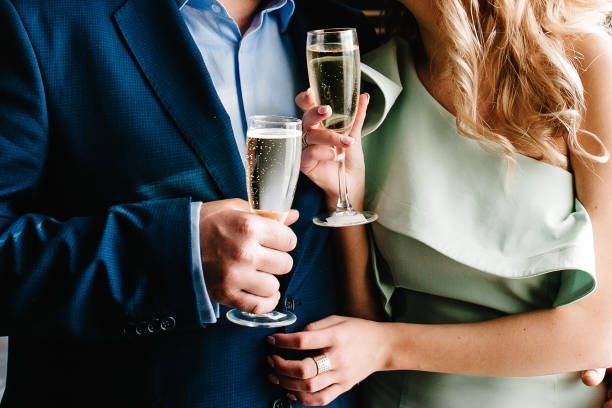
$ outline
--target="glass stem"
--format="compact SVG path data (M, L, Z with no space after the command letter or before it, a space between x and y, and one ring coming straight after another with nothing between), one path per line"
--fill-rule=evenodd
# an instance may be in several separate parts
M336 210L336 213L342 213L351 214L354 212L352 206L350 202L347 184L346 181L346 167L345 162L346 156L346 152L344 147L343 147L339 149L338 148L337 153L341 159L338 164L338 191L339 193Z

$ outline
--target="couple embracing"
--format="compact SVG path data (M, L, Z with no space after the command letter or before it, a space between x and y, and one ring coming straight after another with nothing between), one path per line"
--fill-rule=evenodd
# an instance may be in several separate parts
M381 47L361 15L339 3L323 1L142 0L38 2L2 0L0 10L4 38L0 82L0 335L11 335L6 396L0 406L235 407L363 406L368 407L600 407L606 399L605 386L585 387L580 371L612 365L611 271L612 165L607 161L612 144L612 42L602 23L612 8L610 1L538 1L406 0L391 2L387 30L398 35ZM293 116L300 114L292 102L295 94L305 127L302 167L290 227L250 214L244 189L244 117L263 111ZM315 106L312 92L306 91L304 46L306 30L340 25L358 28L366 66L357 118L348 139L320 126L331 113L328 106ZM355 208L375 210L381 218L370 229L355 227L327 231L310 223L314 215L336 207L338 146L346 148L347 185ZM300 320L285 330L241 328L221 318L228 306L259 313L276 309L294 311Z

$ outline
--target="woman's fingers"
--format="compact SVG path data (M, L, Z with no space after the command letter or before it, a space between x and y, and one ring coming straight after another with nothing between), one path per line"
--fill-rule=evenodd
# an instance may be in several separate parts
M355 120L353 126L351 130L350 135L355 138L360 138L363 126L366 116L368 104L370 99L370 95L366 93L360 95L358 103L358 107Z
M363 155L363 152L361 146L362 129L366 116L367 109L369 102L370 98L369 94L365 93L365 94L360 95L359 100L358 109L356 114L356 118L350 133L349 134L355 141L355 147L347 150L347 155L349 162L361 161L362 159L359 157Z
M336 325L346 320L346 317L335 315L333 315L318 321L314 322L307 325L304 329L304 331L309 331L322 330Z
M307 131L312 129L318 128L322 120L329 118L332 114L332 110L330 106L324 105L320 106L314 106L305 112L302 119L303 124L303 128Z
M315 103L314 96L310 88L305 91L298 94L295 99L295 102L300 109L305 112L314 107Z
M286 360L277 355L269 356L268 363L269 365L274 368L276 375L298 379L307 379L315 377L317 374L317 367L313 358L309 357L302 360Z
M288 399L299 400L303 405L310 406L326 406L347 390L341 385L337 383L315 393L309 393L294 391L287 394Z
M302 350L314 350L327 348L333 345L333 333L331 329L326 329L326 330L292 333L287 334L279 333L267 337L268 342L280 348Z
M308 379L298 379L282 376L278 376L275 374L269 374L268 379L273 383L279 385L284 389L288 391L298 391L310 393L314 393L322 390L335 383L335 377L333 372L327 372Z
M301 170L308 174L311 169L320 161L337 161L337 155L336 151L333 147L322 145L313 145L305 149L302 153Z
M347 135L343 135L336 132L321 128L319 129L312 129L307 131L304 135L305 140L308 145L324 145L338 147L350 147L356 140L352 137Z
M302 120L304 129L307 130L318 128L321 121L328 118L332 115L332 110L330 106L324 105L316 106L313 98L310 89L297 95L295 100L299 107L305 112ZM359 137L361 133L367 110L370 98L369 94L365 93L360 95L358 103L358 107L354 123L350 133L354 137Z
M604 380L606 369L602 368L597 369L593 369L587 370L582 372L582 380L585 385L590 386L596 386L600 384Z

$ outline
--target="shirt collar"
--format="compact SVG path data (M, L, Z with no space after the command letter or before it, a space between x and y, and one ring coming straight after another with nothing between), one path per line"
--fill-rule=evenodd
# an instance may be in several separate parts
M281 32L285 32L288 26L295 9L295 5L294 0L263 0L262 12L267 13L278 10L281 26ZM210 6L218 1L214 0L201 0L197 2L193 0L175 0L179 9L183 8L188 2L197 3L201 7Z

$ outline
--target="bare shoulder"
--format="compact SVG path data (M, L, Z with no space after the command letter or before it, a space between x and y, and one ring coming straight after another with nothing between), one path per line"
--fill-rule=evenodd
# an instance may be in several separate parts
M612 36L602 32L603 33L592 33L583 35L570 42L570 45L574 51L575 56L578 60L580 74L583 79L589 82L600 77L596 82L609 82L612 78Z
M583 84L586 106L586 111L584 116L583 129L589 132L582 135L581 142L588 152L597 155L601 155L606 152L612 152L612 117L611 113L612 101L612 37L603 33L585 35L575 41L574 46L576 57L580 58L579 73ZM612 203L608 200L612 192L612 162L600 163L591 162L587 166L579 160L574 160L577 194L588 210L593 211L593 216L606 208L605 214L606 223L612 222Z

